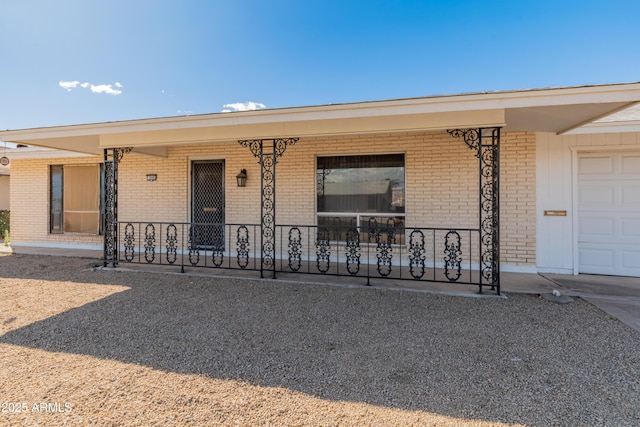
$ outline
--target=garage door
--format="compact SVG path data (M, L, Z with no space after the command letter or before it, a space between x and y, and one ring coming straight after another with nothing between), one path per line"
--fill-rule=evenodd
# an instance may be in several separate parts
M640 152L620 152L616 153L583 153L578 156L578 241L579 273L585 273L640 277Z

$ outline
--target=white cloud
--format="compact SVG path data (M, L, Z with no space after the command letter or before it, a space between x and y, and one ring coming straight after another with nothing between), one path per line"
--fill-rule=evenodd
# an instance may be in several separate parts
M79 81L59 81L59 86L64 89L70 92L73 89L77 87L80 83Z
M63 81L59 81L59 86L69 92L79 87L85 89L90 89L94 93L103 93L111 95L119 95L123 92L120 90L123 86L120 82L116 82L112 85L113 84L104 84L96 85L86 82L81 83L78 81ZM118 89L114 89L113 85L114 86Z
M117 89L114 89L111 84L104 84L100 85L91 85L90 90L94 93L104 93L112 95L118 95L122 93L122 91Z
M252 110L265 109L266 107L264 104L250 101L249 102L241 103L240 102L228 104L224 104L222 112L226 112L247 111Z

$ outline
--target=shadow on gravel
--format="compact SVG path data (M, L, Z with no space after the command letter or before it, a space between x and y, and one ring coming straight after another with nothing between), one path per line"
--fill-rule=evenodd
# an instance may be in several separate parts
M205 375L216 379L234 379L261 386L283 387L325 399L358 402L404 409L422 410L458 418L536 425L634 425L640 418L640 335L581 300L569 305L552 304L534 296L513 295L506 299L488 298L456 298L416 293L329 287L275 282L101 271L79 271L83 260L76 260L76 269L50 265L28 277L39 276L41 280L68 280L128 286L132 288L5 334L0 342L52 351L86 355L142 365L170 372ZM11 262L1 260L2 277Z

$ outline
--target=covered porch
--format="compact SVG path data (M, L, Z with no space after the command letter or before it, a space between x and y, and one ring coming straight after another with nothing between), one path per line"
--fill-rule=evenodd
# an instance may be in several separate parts
M117 220L118 185L117 180L118 166L129 150L105 149L105 241L104 264L131 263L174 265L184 272L186 268L212 268L259 271L261 277L275 278L282 273L311 274L359 278L369 286L372 279L394 279L476 285L481 293L484 286L500 293L499 246L499 155L500 127L448 131L446 138L457 144L466 144L471 158L477 160L475 209L477 213L476 227L413 225L405 221L404 192L393 197L390 190L381 196L370 190L364 192L367 199L376 198L374 205L398 206L384 210L384 206L369 212L354 208L345 210L356 212L352 218L348 214L324 213L320 207L327 204L329 183L325 182L329 173L340 174L339 165L331 169L317 164L315 187L317 219L314 223L293 223L277 220L276 166L289 147L295 148L298 138L238 141L256 160L260 167L260 200L253 200L254 209L260 208L260 223L234 223L225 219L225 215L207 216L217 221L162 222ZM224 197L213 197L201 204L192 194L192 218L197 220L197 211L221 213L225 211ZM375 181L365 181L364 188L378 187ZM347 193L344 198L347 202L355 196ZM192 171L193 188L198 185ZM404 177L397 186L405 188Z

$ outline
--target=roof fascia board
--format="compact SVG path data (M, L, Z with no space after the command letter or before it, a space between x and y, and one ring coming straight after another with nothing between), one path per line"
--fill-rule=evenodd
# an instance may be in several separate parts
M18 150L6 154L12 159L40 159L63 158L90 157L100 156L102 153L102 149L100 149L100 153L90 153L92 154L64 150L52 148L38 147L40 149L34 150ZM168 151L166 147L141 147L133 150L134 153L155 157L160 157L164 158L168 157Z
M627 84L529 90L521 91L468 94L357 103L261 110L159 118L42 128L9 131L0 131L0 140L13 141L64 137L174 129L205 127L236 126L265 123L275 123L369 117L376 117L463 111L486 110L554 105L613 102L637 102L640 98L640 83Z

